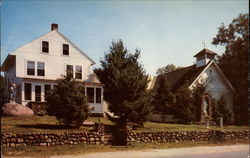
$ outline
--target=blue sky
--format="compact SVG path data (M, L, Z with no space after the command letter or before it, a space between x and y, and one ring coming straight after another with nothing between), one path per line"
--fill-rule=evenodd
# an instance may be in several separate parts
M178 66L188 66L194 63L195 59L192 57L204 47L202 43L205 39L207 48L219 54L223 53L224 47L220 46L216 47L210 44L217 33L217 28L223 23L228 24L241 13L248 13L248 0L202 0L198 1L192 0L160 0L156 1L146 0L141 1L137 0L133 0L113 1L109 0L101 1L96 0L92 1L77 0L73 1L59 0L50 1L48 0L2 0L1 7L1 61L3 62L9 52L16 49L29 42L50 31L50 27L51 23L58 23L60 31L80 48L97 63L94 67L100 66L99 61L104 55L104 52L108 52L112 40L122 39L126 47L132 52L138 47L141 51L141 56L140 60L148 74L155 75L157 68L162 67L168 64L172 63Z

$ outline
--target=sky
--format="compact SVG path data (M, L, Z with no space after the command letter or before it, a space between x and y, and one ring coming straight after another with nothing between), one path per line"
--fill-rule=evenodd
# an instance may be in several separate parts
M139 61L145 69L147 74L151 75L155 75L157 69L171 63L177 66L187 66L192 65L195 61L194 55L204 48L203 41L207 42L204 46L220 55L224 52L224 46L215 46L211 44L212 40L216 35L218 31L218 27L223 23L227 25L241 13L248 13L248 8L249 4L248 0L154 0L116 0L118 1L110 0L74 0L69 1L65 0L2 0L1 5L1 64L5 60L6 56L12 51L37 38L49 32L51 23L55 23L59 24L59 31L74 43L97 63L92 68L100 67L100 59L104 57L104 53L108 53L112 41L116 41L122 39L127 49L133 54L137 48L142 52Z

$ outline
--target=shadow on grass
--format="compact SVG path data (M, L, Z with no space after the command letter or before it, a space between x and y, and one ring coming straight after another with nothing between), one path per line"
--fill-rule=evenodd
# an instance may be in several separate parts
M30 128L45 129L51 129L55 130L60 129L78 129L81 127L79 126L72 126L60 125L46 124L36 124L34 125L16 125L19 127L26 128Z

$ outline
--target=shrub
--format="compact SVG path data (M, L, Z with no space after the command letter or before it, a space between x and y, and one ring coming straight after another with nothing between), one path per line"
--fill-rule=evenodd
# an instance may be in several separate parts
M57 86L52 90L48 93L46 95L46 99L48 103L48 108L47 110L49 115L52 115L56 117L59 122L64 124L68 126L68 125L73 124L77 124L81 123L85 120L86 120L90 113L89 105L87 104L87 100L85 94L85 89L82 83L78 82L70 77L70 75L67 76L69 77L65 76L57 80L58 82Z
M219 100L215 100L214 103L213 113L213 117L216 123L219 124L219 117L223 117L223 123L226 125L232 124L234 120L234 116L232 110L230 110L230 108L226 101L224 97L222 96Z

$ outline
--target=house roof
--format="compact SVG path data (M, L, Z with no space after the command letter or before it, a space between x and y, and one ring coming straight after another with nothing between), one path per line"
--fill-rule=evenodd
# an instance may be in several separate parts
M96 64L95 63L94 60L93 60L86 54L78 47L65 36L60 32L57 30L53 30L55 31L63 38L68 42L76 49L89 60L91 61L92 65Z
M159 75L156 80L155 87L153 88L157 88L158 85L159 87L159 81L163 78L165 78L169 85L172 91L174 92L178 91L181 87L188 86L198 77L201 72L205 69L206 65L201 67L198 67L197 69L196 65L193 65L179 69L178 70L163 74Z
M218 55L216 53L208 49L204 49L202 50L195 55L194 57L200 56L205 54Z
M7 71L9 67L11 64L12 63L13 63L15 59L15 55L9 54L2 65L0 70L3 72Z
M92 66L93 65L95 64L94 60L93 60L78 47L65 36L60 32L58 30L54 30L49 32L45 34L44 34L41 36L35 39L30 42L26 43L28 44L47 35L54 32L58 33L61 37L69 43L76 49L91 62ZM7 71L7 68L9 63L15 55L15 52L16 51L26 45L26 44L21 47L16 49L14 49L16 50L14 51L8 55L1 67L1 71Z

